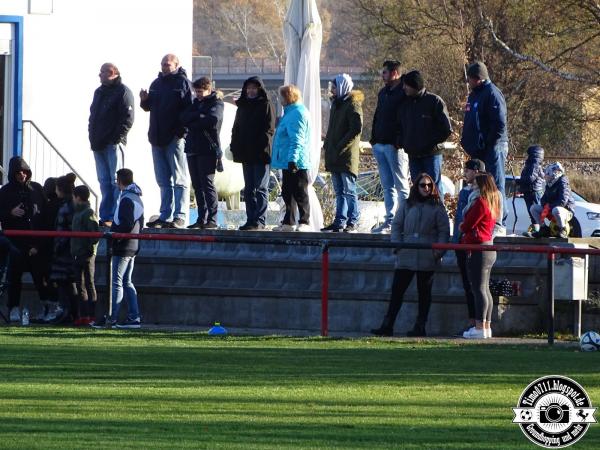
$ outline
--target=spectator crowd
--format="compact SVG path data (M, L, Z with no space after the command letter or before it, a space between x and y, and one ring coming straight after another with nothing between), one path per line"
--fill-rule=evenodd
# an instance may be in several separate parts
M403 73L399 61L384 61L381 76L384 85L378 95L370 139L383 191L385 217L371 232L390 235L392 243L443 244L450 240L450 222L444 203L442 184L444 143L453 131L445 100L427 90L424 78L417 69ZM47 179L43 186L33 181L28 163L18 156L10 160L7 183L0 190L0 223L5 230L109 231L138 234L144 226L142 195L131 170L123 167L128 133L134 123L134 98L115 65L107 62L100 67L100 85L94 93L89 115L89 138L102 195L98 218L89 203L90 191L85 185L76 186L74 173ZM160 189L160 210L156 218L144 224L149 228L185 228L187 221L190 177L198 208L198 219L186 227L192 229L217 229L218 198L214 183L215 173L223 170L220 136L224 109L223 96L206 77L190 82L176 55L164 55L159 73L148 89L139 92L140 107L150 115L148 137L151 147L156 182ZM5 276L10 321L19 321L22 273L30 272L43 307L34 322L140 328L141 317L132 275L140 240L124 239L112 241L112 316L97 319L94 273L98 239L86 237L0 237L0 275ZM243 83L231 135L231 150L234 161L242 164L247 222L239 228L243 231L265 230L270 169L280 170L285 214L274 231L312 231L309 200L311 122L298 87L291 85L282 86L278 92L284 115L277 120L274 107L260 78L252 76ZM455 243L491 245L495 236L505 234L506 215L505 164L508 152L507 111L504 95L491 80L485 63L473 62L466 70L470 93L465 106L461 145L470 158L464 165L464 185L459 194L452 238ZM323 144L325 170L330 173L336 201L334 220L320 231L356 233L360 216L357 188L364 96L348 74L339 74L330 82L330 118ZM557 162L544 166L544 150L538 144L530 146L519 182L531 219L528 237L567 236L575 205L563 166ZM433 279L444 253L428 249L398 249L389 307L380 327L372 330L375 335L391 336L407 288L416 276L419 312L409 336L425 336ZM492 299L489 287L490 273L497 255L493 251L455 251L464 286L469 324L463 335L467 340L492 338L491 319ZM124 298L127 304L127 319L118 323L120 307Z

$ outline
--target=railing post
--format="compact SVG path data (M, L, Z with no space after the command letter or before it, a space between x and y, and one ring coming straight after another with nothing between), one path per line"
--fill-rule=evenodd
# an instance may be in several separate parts
M329 246L327 241L324 241L322 245L322 274L321 317L321 336L328 336L328 297L329 275Z
M548 303L547 301L548 314L547 318L548 322L548 344L553 346L554 342L554 295L554 272L555 254L551 248L547 255L547 295Z
M112 261L113 251L112 246L113 242L112 233L107 231L104 235L106 242L106 297L107 301L106 328L111 328L112 308L112 286L113 282L112 277Z

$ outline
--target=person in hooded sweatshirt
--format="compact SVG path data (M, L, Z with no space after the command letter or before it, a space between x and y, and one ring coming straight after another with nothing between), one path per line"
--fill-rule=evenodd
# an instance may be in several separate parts
M152 147L152 154L156 181L160 189L161 200L159 217L146 225L151 228L183 228L186 222L189 199L189 184L187 163L184 151L186 130L180 120L181 113L192 104L192 93L191 84L184 69L180 67L178 57L172 54L166 54L161 61L161 71L151 85L149 91L142 89L140 93L140 105L143 110L150 112L150 123L148 137Z
M360 139L362 128L362 104L364 100L364 95L361 91L353 90L353 82L349 74L340 74L332 81L331 88L332 97L329 123L326 136L324 141L325 169L331 173L332 181L336 198L336 212L334 222L320 230L326 232L356 232L359 218L358 196L356 190L356 185L359 169Z
M185 146L185 151L197 205L198 217L196 223L188 225L189 229L217 229L217 222L218 197L214 184L214 177L217 170L222 171L222 153L219 136L223 117L224 106L222 92L212 90L212 83L210 79L203 77L194 81L193 87L196 97L193 102L181 115L181 122L188 130Z
M135 258L139 251L139 239L126 239L113 239L112 276L112 315L90 324L95 328L106 328L108 319L110 326L125 329L141 329L141 322L137 292L132 280ZM133 173L130 169L124 168L117 171L117 183L121 192L116 207L111 232L120 233L139 234L143 228L144 216L144 207L141 198L142 192L139 186L134 182ZM127 315L125 321L117 323L123 297L127 303Z
M240 226L239 230L252 231L265 229L266 214L268 206L268 190L273 136L275 129L275 115L273 103L269 99L262 80L258 77L250 77L244 82L240 98L236 101L237 109L233 127L230 147L234 161L242 164L244 180L244 197L247 219L245 224Z
M32 171L26 162L18 155L10 159L8 170L8 182L0 190L0 223L3 230L43 230L43 214L46 203L46 199L41 184L31 181ZM8 268L7 280L8 284L8 307L10 311L10 320L16 322L20 321L20 297L22 284L21 280L23 272L30 272L42 303L49 300L43 276L46 265L39 253L40 242L39 238L25 237L11 237L10 241L15 249L11 256Z
M539 230L532 233L527 233L526 236L536 238L552 236L551 228L544 224L544 215L552 215L556 222L558 228L556 237L564 238L568 238L568 231L567 227L568 223L573 217L575 205L569 182L564 169L561 163L556 162L547 166L544 170L546 185L545 191L540 201L540 204L531 205L530 212L534 219L536 224L540 226Z
M539 231L540 226L536 222L530 210L533 204L539 205L542 197L544 193L545 183L543 166L544 150L540 145L531 145L527 151L527 157L519 179L519 189L522 194L525 201L528 213L530 217L533 231ZM525 233L526 237L529 234Z

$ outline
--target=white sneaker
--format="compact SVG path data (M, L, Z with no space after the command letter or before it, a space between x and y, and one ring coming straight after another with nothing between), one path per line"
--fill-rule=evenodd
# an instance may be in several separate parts
M371 233L376 234L390 234L391 232L391 224L389 224L384 223L372 229L371 228Z
M463 333L463 338L468 339L483 339L485 338L484 334L484 330L483 328L479 329L473 327Z
M293 232L297 229L294 228L296 227L292 225L282 224L283 225L275 226L272 230L272 231L281 232Z
M10 312L9 317L10 322L20 322L21 320L21 316L19 308L15 306L16 307L11 308Z
M300 224L296 227L296 231L301 232L312 232L313 230L311 226L307 224Z
M488 329L484 329L484 338L487 339L492 338L492 332L491 328L486 328Z

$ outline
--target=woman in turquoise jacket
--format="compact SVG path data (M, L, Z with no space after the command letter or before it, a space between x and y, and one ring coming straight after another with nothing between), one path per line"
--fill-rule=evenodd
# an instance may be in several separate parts
M310 231L309 223L310 215L308 191L308 169L310 165L310 150L309 146L310 134L310 127L308 111L300 101L301 94L298 88L292 84L279 89L280 99L284 109L284 114L279 123L276 130L273 145L271 167L275 169L281 169L283 174L282 183L282 196L286 206L286 212L281 226L274 229L280 231ZM296 218L292 206L292 198L297 202L299 213L298 227L295 227Z

